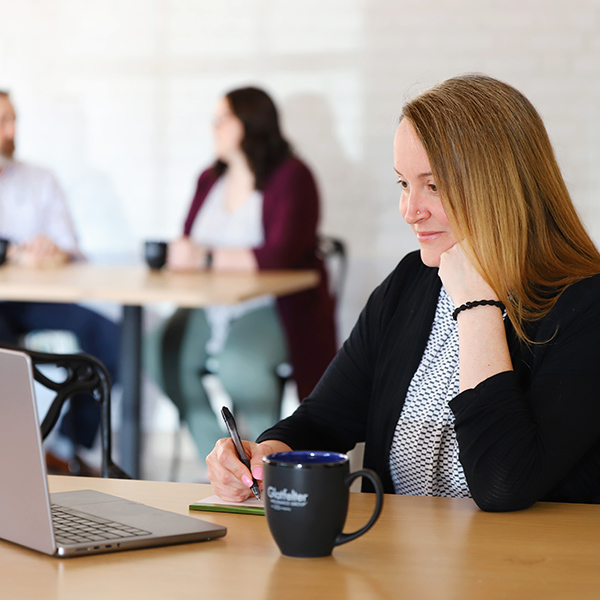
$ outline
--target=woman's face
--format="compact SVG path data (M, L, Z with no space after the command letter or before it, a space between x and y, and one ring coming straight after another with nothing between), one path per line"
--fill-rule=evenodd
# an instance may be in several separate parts
M407 120L403 118L396 132L394 143L394 165L402 191L400 202L400 211L404 219L411 227L420 245L421 257L424 264L431 267L439 267L441 254L451 248L457 241L452 232L438 193L426 152L413 127Z
M217 105L213 122L215 154L219 160L228 163L235 154L241 152L241 146L244 136L244 127L242 122L232 111L229 102L226 98L222 98Z

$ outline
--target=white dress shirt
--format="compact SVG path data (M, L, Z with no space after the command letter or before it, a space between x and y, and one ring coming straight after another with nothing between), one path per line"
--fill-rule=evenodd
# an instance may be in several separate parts
M51 239L60 249L76 257L81 257L72 220L64 194L52 174L47 170L18 161L10 161L1 168L0 175L0 237L6 238L15 243L28 242L38 235L44 235Z

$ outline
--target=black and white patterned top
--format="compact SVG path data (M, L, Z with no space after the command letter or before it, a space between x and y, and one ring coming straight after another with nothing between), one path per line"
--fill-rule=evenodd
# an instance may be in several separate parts
M442 286L431 331L424 354L408 388L406 399L395 430L390 455L390 468L396 494L455 497L467 497L471 496L459 457L459 452L454 425L454 417L448 403L459 393L459 343L457 322L452 319L454 304Z

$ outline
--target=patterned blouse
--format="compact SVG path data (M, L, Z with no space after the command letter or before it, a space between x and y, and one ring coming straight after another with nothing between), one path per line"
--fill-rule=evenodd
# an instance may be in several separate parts
M459 458L459 450L454 427L454 417L448 403L459 393L459 343L457 322L452 319L454 306L446 290L442 286L431 331L424 354L408 388L406 399L395 430L390 453L390 468L395 489L397 494L455 497L470 497L470 492Z

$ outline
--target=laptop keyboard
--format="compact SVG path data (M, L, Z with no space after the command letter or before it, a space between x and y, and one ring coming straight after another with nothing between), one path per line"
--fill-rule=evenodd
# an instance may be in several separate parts
M56 541L62 544L73 544L91 542L97 542L148 535L152 533L121 523L116 522L58 505L52 504L51 509Z

